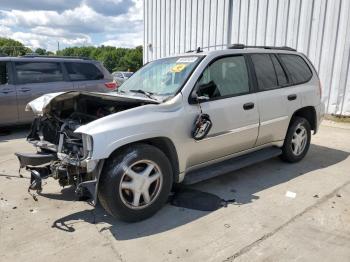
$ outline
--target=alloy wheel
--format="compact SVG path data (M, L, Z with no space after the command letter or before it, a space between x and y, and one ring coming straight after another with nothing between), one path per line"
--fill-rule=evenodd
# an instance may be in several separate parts
M134 163L130 166L125 168L119 187L119 191L120 197L124 204L128 207L132 209L140 209L145 208L153 203L157 198L161 190L162 184L163 176L159 167L155 162L148 160L141 160Z
M301 124L299 124L296 128L292 138L291 145L292 151L294 155L298 156L303 153L304 150L306 146L308 137L307 136L307 131L305 127Z

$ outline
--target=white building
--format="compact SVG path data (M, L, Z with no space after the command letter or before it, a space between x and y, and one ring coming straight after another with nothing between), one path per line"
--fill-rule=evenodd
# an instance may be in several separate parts
M323 96L328 114L350 115L350 71L349 67L350 59L350 0L191 0L144 0L144 62L176 53L180 53L200 47L211 50L224 48L228 45L235 43L252 45L290 46L307 55L312 61L319 73L323 87Z

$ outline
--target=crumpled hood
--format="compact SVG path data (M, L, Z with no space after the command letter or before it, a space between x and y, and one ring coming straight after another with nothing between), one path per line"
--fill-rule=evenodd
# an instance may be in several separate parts
M138 96L128 95L123 95L115 93L101 93L95 92L73 91L69 91L67 92L62 92L52 93L46 94L37 98L33 100L27 104L25 110L28 111L32 111L36 115L41 116L47 112L49 107L50 103L55 99L63 100L67 98L76 96L80 94L86 94L97 97L108 97L114 100L118 100L120 99L125 100L142 101L157 104L161 102L147 98L143 98Z
M30 102L26 105L25 111L31 111L36 115L43 115L43 110L52 100L54 98L64 93L65 92L58 92L56 93L52 93L46 94L35 99Z

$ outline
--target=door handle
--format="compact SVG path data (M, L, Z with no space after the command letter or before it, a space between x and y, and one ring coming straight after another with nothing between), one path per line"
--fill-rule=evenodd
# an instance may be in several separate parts
M28 88L27 88L21 88L20 91L23 92L27 92L32 90Z
M1 93L6 94L14 92L15 91L6 89L2 91L1 92Z
M244 111L245 110L249 110L254 108L254 103L250 102L249 103L245 103L243 106Z
M296 94L290 94L292 95L288 95L288 99L289 101L296 100L297 96Z

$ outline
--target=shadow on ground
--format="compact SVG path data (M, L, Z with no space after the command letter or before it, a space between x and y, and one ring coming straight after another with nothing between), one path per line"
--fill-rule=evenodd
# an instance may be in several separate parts
M15 139L26 138L28 134L30 129L30 125L17 125L19 126L7 127L0 127L0 143L3 142L7 142L13 139Z
M303 161L293 164L287 164L282 162L277 158L262 162L240 170L233 173L220 176L193 186L196 189L214 194L224 199L236 199L236 204L243 205L260 199L255 194L263 190L288 181L312 171L319 170L338 163L344 160L349 156L348 152L341 151L326 147L315 145L311 145L310 150L307 156ZM58 219L53 223L53 227L69 232L74 232L74 221L78 220L82 220L93 224L104 223L108 225L100 230L110 230L114 237L119 240L124 240L137 238L160 233L180 226L191 222L210 213L210 212L199 211L176 207L167 204L162 210L152 217L141 222L128 224L114 219L110 216L99 206L95 209L81 211ZM66 195L67 201L71 196Z
M76 195L75 194L75 189L73 186L69 186L64 188L61 190L61 193L39 193L39 196L44 197L50 199L64 201L76 201L77 199Z

